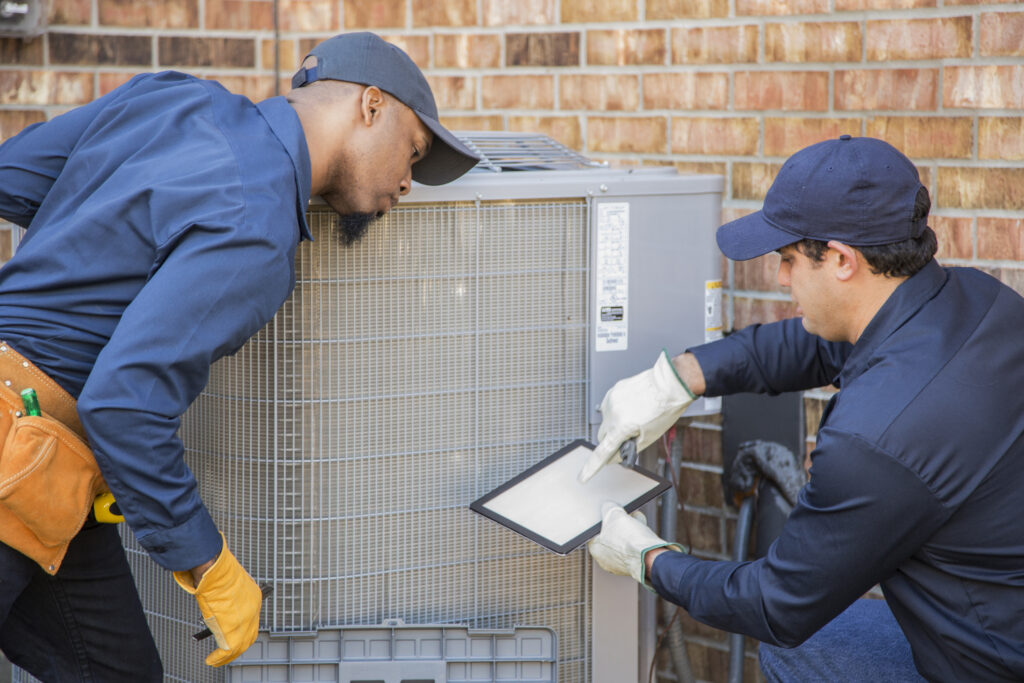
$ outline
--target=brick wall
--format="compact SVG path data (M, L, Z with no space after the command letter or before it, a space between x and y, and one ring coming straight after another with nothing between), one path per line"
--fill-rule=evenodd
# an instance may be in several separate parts
M272 0L51 0L48 33L32 40L0 38L0 138L101 95L141 71L173 68L218 79L232 90L259 100L283 90L302 55L319 39L343 30L371 29L404 47L429 76L447 125L456 129L539 130L594 158L620 163L671 164L683 171L715 172L727 178L722 217L731 219L756 209L784 158L808 144L845 133L886 138L914 159L933 198L933 219L944 263L979 266L1024 293L1024 7L1020 3L967 0L424 0L279 0L277 23ZM727 558L735 514L724 504L718 480L721 452L715 420L680 425L686 444L684 524L699 554ZM793 315L785 293L776 285L773 256L741 264L726 263L729 318L735 326ZM725 636L685 619L694 669L705 680L725 680ZM807 396L809 445L824 392L812 392ZM8 240L0 238L0 261L9 253Z

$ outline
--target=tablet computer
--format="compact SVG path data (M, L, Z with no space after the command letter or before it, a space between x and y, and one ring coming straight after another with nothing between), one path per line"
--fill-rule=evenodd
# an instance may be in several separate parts
M567 554L600 532L602 505L611 501L632 512L667 490L672 485L664 478L637 466L607 465L585 484L578 482L578 475L595 445L585 440L577 440L567 445L530 468L471 503L470 509L561 555Z

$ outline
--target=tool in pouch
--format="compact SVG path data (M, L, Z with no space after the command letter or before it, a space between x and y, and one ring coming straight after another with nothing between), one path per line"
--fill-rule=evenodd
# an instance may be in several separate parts
M93 504L94 515L99 523L119 523L124 521L113 495L107 492L96 497ZM42 414L36 391L30 387L25 389L20 392L26 416L41 416Z

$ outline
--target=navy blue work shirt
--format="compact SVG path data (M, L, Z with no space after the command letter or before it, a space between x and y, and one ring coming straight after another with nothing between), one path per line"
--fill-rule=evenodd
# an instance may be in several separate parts
M878 312L855 345L826 342L804 330L798 318L745 329L717 342L692 349L705 375L708 395L803 390L831 383L841 388L825 409L812 458L811 476L780 536L764 558L746 563L703 561L682 553L662 553L653 563L651 581L657 591L706 624L782 646L797 646L878 583L912 647L916 666L923 676L938 681L1024 681L1024 527L1020 513L1024 478L1024 299L1000 282L974 269L944 269L933 261L899 286Z
M28 229L14 256L0 271L0 336L75 396L84 429L105 478L138 541L160 565L172 570L188 569L214 557L223 543L199 496L177 435L181 415L206 385L211 363L237 349L272 317L294 287L294 253L300 238L309 236L304 216L312 182L308 150L298 116L282 96L256 104L213 83L176 72L141 75L97 100L46 122L32 125L0 146L0 216Z

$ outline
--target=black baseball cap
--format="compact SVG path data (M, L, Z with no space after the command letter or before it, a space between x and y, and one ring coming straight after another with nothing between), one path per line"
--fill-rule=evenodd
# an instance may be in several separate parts
M316 56L316 67L300 68L292 78L292 88L298 88L314 81L328 79L375 86L388 93L410 108L435 135L428 155L412 166L412 179L425 185L441 185L456 179L474 166L481 159L439 122L437 108L433 94L422 72L405 52L398 47L369 32L356 32L335 36L316 45L307 56Z
M893 146L879 139L842 135L837 139L820 142L798 151L785 162L767 193L761 210L722 225L715 234L719 247L730 260L741 261L755 258L806 238L824 241L834 240L854 247L882 245L919 237L927 225L927 217L914 217L916 196L923 186L913 163Z

